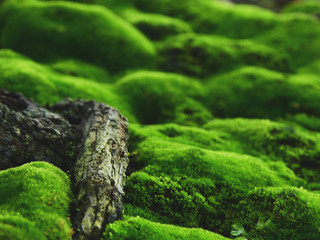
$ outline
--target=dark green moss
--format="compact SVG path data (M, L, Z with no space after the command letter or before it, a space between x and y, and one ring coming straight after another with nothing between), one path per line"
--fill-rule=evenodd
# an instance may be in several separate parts
M132 24L149 38L155 41L164 39L168 37L180 34L192 32L192 28L186 23L178 19L158 14L150 14L139 12L133 9L129 9L123 12L122 11L122 16Z
M319 105L319 96L320 80L316 77L311 78L303 75L286 75L260 68L254 67L245 67L226 74L219 75L209 80L207 85L208 93L208 105L212 111L213 115L221 117L238 117L261 118L270 118L285 117L286 114L291 114L304 113L310 115L320 116Z
M121 79L116 83L116 87L127 97L129 102L134 108L135 115L141 123L150 124L168 122L178 122L182 124L201 124L207 121L211 118L211 114L202 106L201 101L204 97L204 91L199 83L195 80L181 75L157 72L140 71L128 75Z
M159 46L160 57L159 68L165 71L176 72L188 75L194 75L202 77L212 74L232 69L236 67L248 65L263 66L267 68L279 71L289 71L288 63L288 59L277 51L273 49L253 41L247 40L234 40L216 36L191 34L184 35L180 35L169 39Z
M304 190L293 188L257 188L249 194L249 196L239 204L238 210L233 213L234 224L242 227L247 231L242 235L250 239L262 239L266 240L281 239L303 240L306 239L314 240L318 239L320 232L319 228L320 224L320 213L319 211L320 195L315 193L311 193Z
M13 0L8 2L2 6L0 14L1 36L1 43L2 47L13 49L37 60L46 61L64 58L78 58L85 61L102 66L113 72L122 70L128 68L145 68L152 67L156 54L153 45L138 31L129 24L104 7L87 5L62 1L53 2L29 1L18 2Z

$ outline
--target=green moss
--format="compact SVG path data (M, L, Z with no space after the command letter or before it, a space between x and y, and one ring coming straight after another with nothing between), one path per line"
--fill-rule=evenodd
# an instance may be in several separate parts
M176 72L188 75L205 76L237 67L243 65L250 65L263 66L266 68L282 71L289 71L288 64L288 59L283 55L273 49L253 41L247 40L234 40L216 36L189 34L184 35L180 35L169 39L159 46L160 58L159 68L166 71Z
M202 240L220 240L227 239L217 234L200 229L189 229L170 225L155 223L142 218L136 217L135 218L131 217L123 221L118 221L112 224L108 225L104 234L104 239L111 239L109 240L117 239L140 240L148 239L149 240L170 240L179 239Z
M135 171L127 180L125 202L130 205L126 213L133 216L137 215L164 223L177 224L181 226L205 228L225 235L229 233L230 224L227 220L227 213L233 211L238 202L245 198L248 192L256 186L298 186L303 183L282 162L268 162L251 156L222 151L223 147L231 149L229 144L233 140L227 140L230 135L217 132L206 132L200 129L188 127L181 127L172 124L168 125L143 127L131 126L132 140L135 144L130 150L134 152L130 156L130 167ZM220 151L214 151L196 147L195 146L204 146L208 149L212 146L220 149ZM239 146L239 142L231 147ZM137 210L133 207L137 205Z
M44 234L36 227L34 223L20 216L0 215L0 238L3 239L8 239L23 240L28 239L41 240L45 240L48 238L45 238Z
M309 115L320 116L319 105L319 94L320 82L316 76L313 77L301 75L286 75L260 68L254 67L245 67L226 74L219 75L209 80L207 85L208 95L208 105L212 111L213 115L221 117L238 117L261 118L270 118L283 117L287 114L305 113Z
M161 40L166 38L170 36L186 33L192 32L192 28L186 23L178 19L158 14L150 14L139 12L132 9L129 9L122 14L123 17L131 23L138 29L142 32L149 38L152 40Z
M73 59L69 59L67 60L62 60L49 65L51 66L50 67L56 71L62 74L78 77L89 79L92 79L93 81L109 83L113 81L113 79L109 75L107 71L94 65L78 60Z
M103 7L92 5L87 5L62 1L52 2L26 1L21 2L13 1L9 1L2 6L0 14L1 28L1 43L2 47L9 48L25 54L34 59L42 61L47 61L65 58L77 58L104 67L112 72L119 71L128 68L145 68L152 67L156 54L153 45L138 31L129 24L118 17L109 10Z
M140 71L128 75L121 79L116 83L116 87L127 97L129 102L134 108L134 112L139 122L147 124L158 123L184 121L180 124L202 124L212 117L210 113L202 106L201 101L204 96L204 91L199 83L193 79L181 75L157 72Z
M295 114L297 115L288 116L286 119L290 121L294 122L302 126L307 129L314 131L320 131L320 118L318 117L310 116L306 114Z
M320 232L320 213L319 209L320 199L320 195L315 193L308 192L304 190L293 188L257 188L249 194L249 196L239 204L239 210L235 212L233 218L236 224L243 226L246 231L247 232L243 235L249 239L262 239L266 240L281 239L287 239L300 240L307 239L314 240L318 239Z
M19 167L6 170L0 172L0 226L4 227L8 234L13 234L15 230L18 236L22 236L34 233L37 239L44 239L43 236L47 239L71 239L72 232L70 223L68 219L69 213L69 205L71 201L71 195L70 182L67 176L59 169L48 163L42 162L34 162ZM33 230L33 223L36 228Z
M292 3L287 5L282 11L288 13L297 12L309 14L315 15L320 13L320 5L319 1L314 0L308 1L296 1Z
M25 57L10 50L0 50L0 87L8 90L20 92L24 94L24 96L31 98L43 105L47 103L51 104L68 97L76 99L79 98L104 102L112 106L117 108L127 117L133 122L136 122L135 118L132 114L130 108L122 96L120 96L112 85L103 83L98 83L84 78L65 75L52 71L49 67L36 63Z
M229 37L246 38L258 35L272 28L277 23L276 14L270 11L253 6L244 6L240 5L236 6L232 4L224 3L216 1L204 0L178 0L174 1L166 0L157 0L153 1L143 0L132 0L135 6L140 9L147 12L154 12L182 19L189 23L194 28L195 32L211 34L220 34Z
M299 176L311 183L320 181L320 176L317 169L319 168L318 157L320 153L320 147L318 143L319 134L315 133L311 133L303 129L296 127L267 120L229 119L220 120L216 119L204 126L206 129L222 131L232 135L239 143L242 143L242 147L243 152L266 160L277 161L282 161Z
M270 31L266 32L255 39L262 43L266 44L277 49L278 51L290 56L290 64L292 69L306 65L311 63L319 59L320 55L320 47L319 43L320 39L320 24L317 18L303 14L295 13L287 14L279 15L279 21L277 25Z

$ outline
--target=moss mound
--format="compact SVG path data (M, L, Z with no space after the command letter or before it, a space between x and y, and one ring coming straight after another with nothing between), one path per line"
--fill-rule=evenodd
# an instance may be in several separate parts
M123 221L119 221L115 223L108 226L104 235L105 239L111 239L109 240L118 239L129 239L144 240L142 239L159 240L187 239L194 240L203 240L207 239L212 240L221 240L228 239L216 234L200 229L190 229L169 225L156 223L146 220L142 218L136 217L135 218L131 217Z
M122 15L127 20L148 37L152 40L157 41L162 40L168 37L180 34L192 32L192 28L186 23L178 19L158 14L154 14L139 12L135 10L131 9L127 9Z
M289 71L288 61L286 57L273 49L253 41L247 40L234 40L216 36L189 34L184 35L179 35L169 39L164 43L159 46L160 59L159 68L168 71L181 73L187 75L193 75L201 77L243 66L250 65L263 66L267 68L279 71Z
M216 76L210 79L207 84L208 94L208 104L215 116L228 117L269 118L283 117L287 114L294 114L303 113L311 115L319 116L318 97L319 81L317 77L310 78L309 76L299 75L284 75L280 73L256 67L245 67L228 73Z
M50 61L63 58L78 58L85 61L102 66L111 71L119 71L128 68L145 68L152 67L155 59L155 51L153 45L138 31L106 8L62 1L52 2L25 1L21 2L13 1L9 1L2 6L0 14L1 36L1 46L5 48L10 48L41 61Z
M0 195L2 196L0 200L0 222L1 234L9 239L14 236L14 239L29 239L23 237L32 236L32 239L71 239L72 232L69 220L69 205L71 201L71 192L69 179L61 170L48 163L40 162L33 162L19 167L6 170L0 172Z
M211 113L202 106L201 102L204 98L204 91L199 83L195 80L181 75L158 72L153 72L141 71L130 74L119 80L116 84L116 86L122 94L126 95L130 103L134 108L135 115L141 123L149 124L167 122L178 122L188 124L204 123L211 118Z

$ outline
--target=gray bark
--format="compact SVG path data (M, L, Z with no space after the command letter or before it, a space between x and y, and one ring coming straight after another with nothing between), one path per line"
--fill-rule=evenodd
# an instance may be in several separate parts
M74 239L99 239L106 224L122 217L122 198L125 173L128 163L127 151L128 137L129 136L127 119L122 116L119 111L102 103L80 100L72 101L68 99L62 101L51 107L44 108L18 94L0 90L0 116L2 120L0 124L0 169L18 166L31 161L47 161L71 173L75 198L73 209L72 219L75 230Z

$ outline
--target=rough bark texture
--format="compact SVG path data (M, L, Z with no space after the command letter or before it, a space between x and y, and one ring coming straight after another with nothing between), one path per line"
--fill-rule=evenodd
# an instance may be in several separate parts
M56 165L65 171L69 171L72 175L75 198L73 209L77 209L73 215L73 224L76 231L73 239L99 239L106 224L122 217L122 200L125 172L128 164L127 147L129 133L127 120L117 110L102 103L80 100L72 101L68 99L58 103L52 107L46 109L23 97L19 94L0 90L0 114L1 118L0 129L0 169L4 169L17 166L32 161L46 161Z

